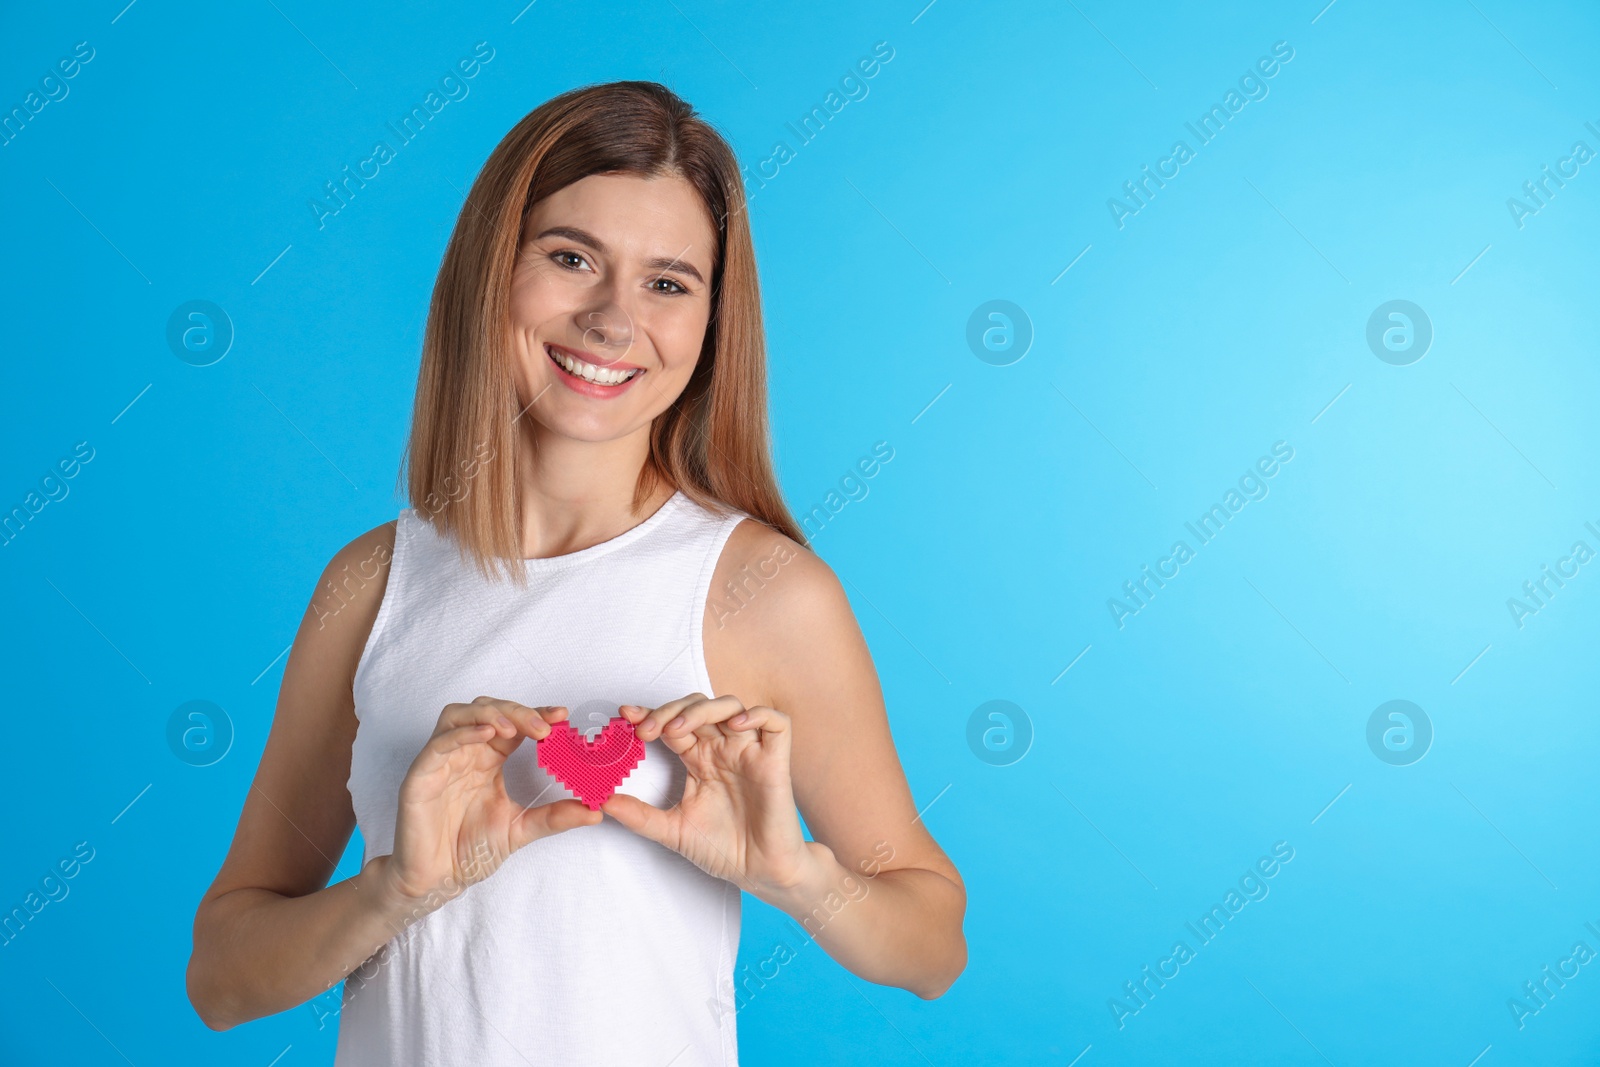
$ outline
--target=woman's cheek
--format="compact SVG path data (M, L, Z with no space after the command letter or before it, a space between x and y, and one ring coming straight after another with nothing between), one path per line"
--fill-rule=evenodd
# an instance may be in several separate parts
M704 347L708 325L708 318L703 308L695 308L679 322L674 323L673 336L673 351L677 356L679 362L691 366L698 360Z

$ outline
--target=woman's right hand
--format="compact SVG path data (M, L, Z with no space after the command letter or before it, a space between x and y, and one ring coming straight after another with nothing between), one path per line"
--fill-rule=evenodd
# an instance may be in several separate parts
M469 704L450 704L443 709L432 736L412 763L401 785L392 854L372 860L383 867L377 874L390 902L416 917L431 912L494 872L513 852L531 842L575 827L600 823L604 815L571 798L527 808L508 798L502 773L505 761L527 737L537 741L548 735L551 723L565 720L569 710L561 706L530 708L512 701L480 696Z

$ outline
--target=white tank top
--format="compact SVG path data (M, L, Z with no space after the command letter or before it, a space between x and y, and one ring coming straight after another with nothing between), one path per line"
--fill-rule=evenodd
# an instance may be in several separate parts
M445 1067L690 1067L737 1064L733 975L740 930L739 888L608 818L534 842L515 853L494 873L398 935L345 980L335 1067L406 1064ZM489 694L532 706L566 705L574 728L591 735L625 703L653 707L696 691L714 695L703 656L702 623L714 567L728 537L745 513L713 514L678 492L645 521L611 540L565 556L527 561L529 585L489 581L411 507L400 511L386 591L353 679L358 724L348 784L367 859L392 852L399 786L445 705ZM680 799L686 773L681 760L658 739L618 790L665 809ZM525 739L503 768L508 795L519 804L544 803L574 795L537 765L535 742Z

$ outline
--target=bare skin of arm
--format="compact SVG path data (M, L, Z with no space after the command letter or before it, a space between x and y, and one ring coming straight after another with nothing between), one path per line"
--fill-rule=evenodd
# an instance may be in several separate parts
M379 884L366 870L333 886L326 886L356 824L346 786L356 725L350 688L354 669L380 603L388 572L386 564L376 580L353 592L349 603L322 621L309 609L298 630L285 670L273 727L227 858L197 910L187 983L190 997L205 1024L216 1030L296 1005L330 988L394 934ZM354 541L335 557L322 578L335 581L346 562L354 569L393 543L394 527L387 524Z
M574 800L523 810L506 800L498 767L524 737L541 738L566 712L480 698L471 704L450 705L402 785L395 855L376 857L352 877L327 885L356 825L347 784L356 729L352 681L386 587L396 528L389 522L354 540L335 556L321 578L336 585L351 571L379 574L357 590L345 583L342 604L319 595L301 623L287 663L271 732L227 857L197 909L187 983L189 998L206 1026L218 1030L294 1007L333 987L414 921L489 874L516 848L546 834L599 821Z
M335 613L309 608L290 655L271 733L228 856L197 911L188 980L189 997L205 1024L216 1030L294 1007L329 989L415 920L495 870L510 852L535 838L601 819L570 799L524 811L506 801L498 767L525 737L541 738L566 709L532 709L486 697L444 709L436 733L408 773L397 818L395 855L376 857L352 878L327 886L356 822L346 787L356 723L350 686L383 594L395 530L388 523L351 542L328 566L323 577L336 583L347 566L364 574L379 560L380 571ZM815 837L800 876L759 895L795 918L839 962L862 977L931 998L941 995L965 967L965 891L958 872L920 823L893 745L876 673L843 591L825 563L767 527L746 521L736 530L719 562L704 626L708 665L716 691L792 712L794 799ZM659 736L666 718L644 724L641 736ZM724 595L730 581L743 587L738 601Z
M771 895L770 901L798 921L837 962L867 980L906 989L927 1000L942 995L965 968L967 952L962 926L967 897L961 875L921 822L894 745L878 677L845 593L831 569L813 553L767 527L748 519L737 527L717 565L703 625L708 668L716 693L735 697L746 706L779 708L790 720L794 800L814 838L817 861L799 884ZM659 736L664 719L645 737Z

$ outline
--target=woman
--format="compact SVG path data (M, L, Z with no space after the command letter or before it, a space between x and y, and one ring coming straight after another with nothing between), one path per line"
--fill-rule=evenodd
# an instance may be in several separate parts
M937 998L965 968L963 881L921 822L898 762L872 661L836 577L808 550L776 487L766 440L764 347L756 270L737 161L723 139L674 94L656 83L619 82L566 92L528 114L491 153L457 221L432 297L408 454L411 509L351 542L329 564L289 656L273 727L228 856L196 914L188 993L205 1024L220 1030L306 1002L344 979L337 1064L598 1065L736 1064L734 1014L755 988L733 984L742 890L792 915L830 956L860 977ZM605 743L642 744L642 758L596 811L545 770L536 742L573 729L590 734L612 719ZM356 825L367 849L358 875L326 885Z

